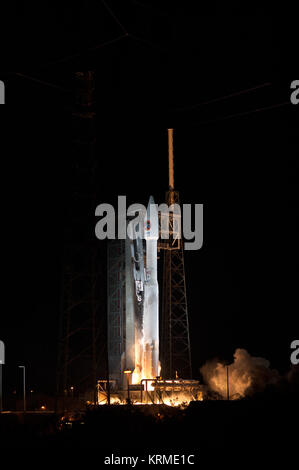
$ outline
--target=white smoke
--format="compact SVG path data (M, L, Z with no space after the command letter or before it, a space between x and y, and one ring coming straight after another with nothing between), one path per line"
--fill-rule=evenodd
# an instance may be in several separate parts
M236 349L234 356L234 362L228 366L229 388L229 395L230 399L238 399L262 390L269 384L273 384L277 383L280 377L277 371L270 368L270 364L268 360L260 357L253 357L244 349ZM204 379L210 390L217 393L223 398L227 397L227 365L217 360L209 361L200 369Z

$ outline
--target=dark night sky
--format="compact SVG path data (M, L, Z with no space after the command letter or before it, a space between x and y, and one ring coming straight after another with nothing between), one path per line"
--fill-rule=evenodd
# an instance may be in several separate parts
M6 45L14 55L14 63L7 57L7 70L26 70L25 74L62 87L56 88L21 77L12 72L1 72L0 77L7 85L7 106L0 111L3 122L1 136L2 188L2 230L5 234L3 276L5 288L1 319L1 338L6 344L10 387L14 386L14 365L25 362L29 367L29 382L33 388L54 389L64 222L69 192L72 86L70 70L97 70L97 112L98 202L115 202L117 195L128 195L128 202L146 202L150 193L161 203L167 186L167 127L175 127L175 179L182 201L188 203L204 203L204 246L201 251L186 253L186 264L194 376L206 359L217 356L229 359L236 347L245 347L251 353L269 358L273 365L285 371L289 365L289 344L297 336L298 308L298 254L296 224L298 216L298 130L296 124L297 108L290 104L258 112L253 110L288 102L290 82L297 78L292 71L295 33L294 22L259 14L248 16L203 16L191 11L144 8L131 1L127 9L113 1L115 12L131 35L107 47L94 47L123 33L113 18L92 1L78 11L74 7L56 11L50 6L34 15L25 8L16 12L16 31ZM194 105L266 83L271 84L255 91L196 107ZM57 63L57 59L79 52L76 57ZM31 26L36 35L25 34Z

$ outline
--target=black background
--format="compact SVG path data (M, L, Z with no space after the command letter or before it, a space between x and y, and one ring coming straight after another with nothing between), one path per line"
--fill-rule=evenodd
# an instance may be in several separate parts
M298 234L296 230L298 211L298 109L290 103L290 84L295 78L296 20L290 17L269 16L260 10L249 15L231 14L203 15L193 7L179 8L165 4L153 8L146 2L109 2L115 16L100 2L88 1L79 9L72 5L57 8L46 2L39 10L24 4L23 9L16 9L9 32L2 30L2 70L24 70L24 72L1 72L0 77L6 84L6 106L1 108L2 215L3 251L2 275L4 290L1 318L1 337L7 348L7 388L15 389L16 364L27 364L29 387L46 392L54 392L57 348L64 223L69 201L71 114L74 93L71 70L95 70L97 79L97 152L99 161L98 184L98 202L116 203L117 195L127 195L129 202L146 202L151 193L161 203L167 186L167 127L175 127L175 183L183 203L204 203L204 247L200 250L185 253L194 377L199 376L199 367L208 359L216 356L231 360L236 347L245 347L251 354L265 357L283 373L290 367L290 342L297 337L298 311ZM256 87L249 93L236 93Z

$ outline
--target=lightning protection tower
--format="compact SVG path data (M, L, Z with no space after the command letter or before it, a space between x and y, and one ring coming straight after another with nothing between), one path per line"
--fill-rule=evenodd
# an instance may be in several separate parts
M180 236L181 232L181 216L171 212L169 214L169 236L167 240L163 240L163 230L162 223L160 228L161 234L159 249L164 251L163 272L162 318L161 353L162 376L165 378L175 378L178 376L182 378L191 378L192 374L188 315L186 289L183 243ZM166 202L169 207L173 204L180 204L179 196L179 192L174 189L174 170L173 147L173 129L168 129L169 167L169 189L166 194Z

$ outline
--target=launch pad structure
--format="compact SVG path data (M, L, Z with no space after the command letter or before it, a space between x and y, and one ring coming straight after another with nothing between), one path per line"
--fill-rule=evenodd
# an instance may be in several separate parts
M121 401L126 400L129 383L131 398L136 401L161 402L164 396L169 400L169 395L188 390L193 398L198 395L198 383L192 382L190 345L183 246L180 236L181 230L181 217L169 210L168 217L168 227L164 226L161 219L162 213L157 213L154 201L150 198L147 212L142 223L144 237L138 236L134 239L112 240L108 242L107 271L107 316L105 310L105 305L101 300L105 294L105 282L102 276L99 245L96 240L92 240L86 228L90 226L96 199L96 168L94 95L95 79L93 72L79 72L74 75L77 86L76 103L73 115L74 140L73 145L76 162L70 182L72 188L69 207L75 207L76 213L70 213L66 227L66 241L62 282L60 339L58 350L57 387L57 398L62 399L64 407L74 396L97 403L100 395L104 392L109 403L109 395L119 395ZM169 188L166 194L166 205L179 204L179 193L174 189L173 130L168 129L169 165ZM157 260L159 252L163 263L163 277L161 303L159 295ZM89 157L86 162L81 159L82 152ZM164 229L169 232L169 238L163 238Z
M181 238L181 215L171 210L172 204L179 204L179 194L174 188L173 143L173 129L168 129L169 165L169 189L166 195L166 202L169 209L167 216L167 228L163 222L163 213L159 213L151 196L146 213L142 219L143 231L137 226L133 239L129 236L124 240L109 240L108 245L107 280L108 332L108 352L109 384L106 380L98 381L98 390L99 402L105 401L105 394L109 393L116 402L130 401L134 403L171 403L202 399L202 395L198 381L192 379L191 358L183 245ZM162 311L159 316L159 297L157 275L158 251L164 251L162 305ZM159 323L163 327L159 333ZM163 236L166 229L168 237ZM126 225L130 224L129 217Z

